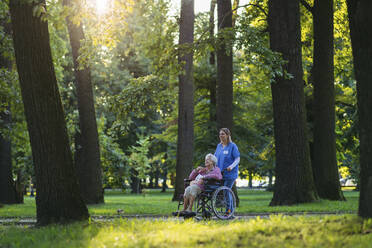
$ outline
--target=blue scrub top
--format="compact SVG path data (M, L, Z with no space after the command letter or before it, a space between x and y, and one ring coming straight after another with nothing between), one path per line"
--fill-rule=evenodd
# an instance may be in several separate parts
M225 170L226 168L232 164L237 157L240 157L240 153L236 144L232 142L229 142L227 146L223 147L221 143L218 144L214 155L217 157L218 161L217 160L217 165L220 169L223 174L223 178L226 179L236 179L238 176L238 169L239 165L237 165L230 171Z

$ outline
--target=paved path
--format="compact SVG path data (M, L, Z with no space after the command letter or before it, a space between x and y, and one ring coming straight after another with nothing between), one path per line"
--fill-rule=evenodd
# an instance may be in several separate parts
M268 218L272 215L298 216L300 216L334 215L351 214L356 214L356 211L344 211L342 212L302 212L280 213L259 213L243 214L237 213L234 220L245 220L254 219L258 217L263 218ZM93 221L102 222L106 222L113 221L119 219L136 219L157 220L175 220L179 219L182 220L183 218L179 218L171 216L163 215L116 215L112 216L92 216ZM8 218L0 217L0 225L33 226L36 224L36 218L28 218L10 217ZM214 216L213 220L218 220Z

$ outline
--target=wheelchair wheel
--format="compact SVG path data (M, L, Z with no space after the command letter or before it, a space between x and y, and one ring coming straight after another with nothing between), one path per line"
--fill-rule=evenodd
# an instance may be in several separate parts
M225 186L222 186L217 189L213 193L211 201L212 209L217 218L221 219L223 220L232 218L234 214L236 206L236 200L235 196L233 192L230 188Z
M213 214L213 212L211 204L211 197L208 193L208 195L204 195L202 192L195 200L194 205L194 210L196 213L196 217L201 220L202 219L206 220L207 219L211 219Z

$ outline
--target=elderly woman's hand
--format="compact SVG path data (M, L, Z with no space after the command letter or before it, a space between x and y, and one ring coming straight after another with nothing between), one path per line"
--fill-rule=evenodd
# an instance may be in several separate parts
M200 166L196 168L196 171L199 172L199 173L204 171L205 169L205 167L202 167Z

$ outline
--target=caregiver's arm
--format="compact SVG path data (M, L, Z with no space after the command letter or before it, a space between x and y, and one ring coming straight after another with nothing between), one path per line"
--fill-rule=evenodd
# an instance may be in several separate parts
M240 157L237 157L231 165L227 167L227 170L230 171L238 165L240 161Z

